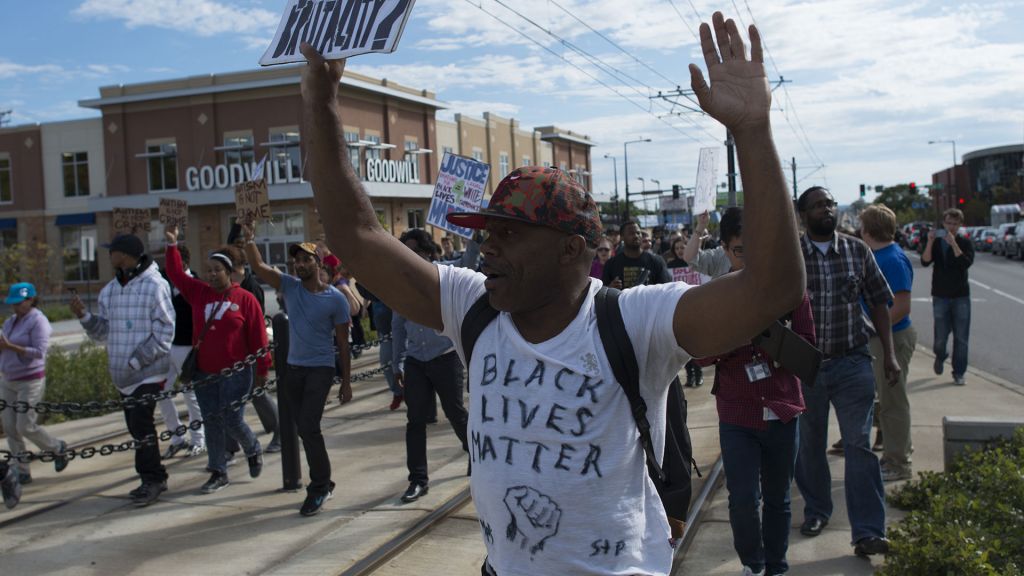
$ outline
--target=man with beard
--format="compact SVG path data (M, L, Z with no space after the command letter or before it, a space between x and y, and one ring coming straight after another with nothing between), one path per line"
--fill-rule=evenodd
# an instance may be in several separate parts
M671 278L664 260L659 255L643 250L644 239L638 222L632 219L622 226L623 249L609 260L605 265L602 275L602 280L605 285L618 289L628 289L637 286L659 284L671 282Z
M890 385L897 381L901 370L895 358L888 305L893 295L869 247L857 238L836 233L835 200L826 188L812 186L799 197L797 206L806 229L801 241L818 346L825 357L815 382L803 382L803 390L807 411L800 420L800 446L796 472L797 485L805 501L804 521L800 530L804 536L818 536L827 524L832 513L831 477L826 455L829 402L834 406L845 448L845 496L855 550L859 556L889 552L885 535L885 497L879 461L869 444L875 388L871 357L868 347L870 335L861 310L861 299L866 303L884 355L884 371Z
M169 283L161 277L158 265L146 254L142 241L132 234L120 234L103 247L108 249L115 276L99 293L97 314L89 313L76 293L71 300L70 308L92 340L105 343L111 377L123 400L161 393L170 365L170 352L174 335L175 315ZM155 403L138 402L124 408L125 421L134 440L144 443L135 450L135 468L141 479L141 485L129 493L134 505L144 507L154 502L167 487L168 474L161 461L154 418Z
M292 412L306 454L310 478L305 501L300 510L302 516L312 516L319 512L325 501L331 497L335 484L331 479L331 467L320 425L324 407L335 375L335 350L333 339L337 344L337 354L342 367L341 403L351 401L350 361L348 348L349 306L346 298L337 289L321 281L320 270L322 265L320 251L315 244L308 242L293 244L289 247L289 254L293 260L295 276L285 274L263 262L254 241L252 228L242 225L242 235L247 259L257 277L282 293L289 316L289 337L288 364L281 392L289 395Z

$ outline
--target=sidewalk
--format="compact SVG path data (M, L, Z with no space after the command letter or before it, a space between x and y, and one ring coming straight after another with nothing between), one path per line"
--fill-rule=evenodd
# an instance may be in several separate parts
M983 372L968 368L966 387L953 386L948 365L944 376L935 376L932 367L934 356L919 345L911 361L908 382L912 415L913 463L915 472L927 470L940 471L944 468L942 422L943 416L1019 417L1024 411L1024 388ZM803 520L803 501L795 485L792 489L793 522L791 527L789 552L790 576L869 576L884 562L881 556L875 556L871 561L856 557L853 553L844 496L843 458L829 455L833 482L834 514L822 535L812 538L801 536L799 527ZM723 485L718 491L677 575L735 576L743 571L732 545L732 533L728 519L728 493ZM893 525L906 514L889 506L886 523ZM838 437L838 426L833 415L829 433L829 445ZM888 483L885 488L890 491L899 483Z

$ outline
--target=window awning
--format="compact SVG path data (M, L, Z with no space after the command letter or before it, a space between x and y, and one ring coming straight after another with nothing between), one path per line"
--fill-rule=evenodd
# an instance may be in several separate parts
M95 213L81 213L77 214L72 214L58 215L55 223L57 227L68 226L74 226L95 225L96 219Z
M14 218L7 218L5 219L0 219L0 230L17 230L17 220Z

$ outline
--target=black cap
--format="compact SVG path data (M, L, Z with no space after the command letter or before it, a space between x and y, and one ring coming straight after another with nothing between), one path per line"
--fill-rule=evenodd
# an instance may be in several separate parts
M111 251L118 251L135 258L141 258L145 251L142 241L137 237L131 234L120 234L114 238L111 242L101 246Z

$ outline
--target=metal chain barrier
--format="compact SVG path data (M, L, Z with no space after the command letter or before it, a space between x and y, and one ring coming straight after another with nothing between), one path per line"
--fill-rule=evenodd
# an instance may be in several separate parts
M156 444L158 439L165 442L176 436L182 436L203 426L203 420L195 420L186 425L182 424L173 430L166 430L157 435L151 435L139 440L133 438L118 444L106 444L98 447L92 446L76 449L68 449L63 454L51 451L44 451L36 453L29 451L14 453L8 450L0 450L0 461L5 463L15 460L22 463L28 463L34 460L48 463L62 457L70 461L76 459L88 459L97 455L105 456L137 449L146 446ZM250 392L226 406L215 415L219 417L239 408L253 399L264 395L276 389L277 379L267 381L265 385L256 387ZM380 367L362 372L351 376L351 383L368 380L390 368L392 364L388 363ZM156 397L161 395L145 395L138 399L130 398L126 400L136 400L132 407L147 405L144 399L151 396ZM207 378L182 388L191 389L200 382L207 383L211 380ZM237 372L222 372L216 377L223 377ZM107 404L98 402L88 404ZM379 344L380 339L372 344ZM127 406L126 402L120 405Z

